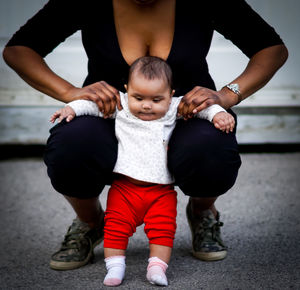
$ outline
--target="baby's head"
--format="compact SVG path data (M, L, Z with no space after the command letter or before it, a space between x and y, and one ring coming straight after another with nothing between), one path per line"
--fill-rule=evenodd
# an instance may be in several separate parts
M165 61L160 58L151 56L145 56L134 61L129 70L128 82L125 86L128 94L128 103L131 113L140 119L147 121L159 119L165 115L169 108L174 91L172 88L172 72L170 66Z

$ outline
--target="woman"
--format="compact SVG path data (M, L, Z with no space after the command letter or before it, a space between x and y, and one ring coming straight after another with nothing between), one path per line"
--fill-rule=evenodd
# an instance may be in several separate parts
M168 166L181 190L190 197L187 207L187 216L193 239L193 254L201 260L218 260L226 257L227 251L220 234L220 216L214 205L218 196L227 192L234 185L241 162L234 132L229 134L221 133L205 120L190 118L196 113L213 104L219 104L233 114L230 108L246 98L265 85L287 59L287 50L280 38L273 29L242 0L212 0L208 1L156 0L93 0L85 1L51 0L16 33L8 43L3 53L5 61L31 86L52 97L64 102L69 102L76 99L87 99L95 101L105 116L109 116L114 112L116 104L121 109L118 91L123 89L123 85L126 81L129 65L137 58L146 55L158 56L166 60L173 70L176 96L185 95L177 111L186 119L178 122L169 143ZM110 120L85 116L77 119L70 123L63 122L51 129L51 135L48 141L45 156L49 176L55 189L66 197L77 215L64 240L61 249L52 256L50 266L56 269L72 269L85 265L91 259L94 246L102 240L103 214L98 197L105 184L110 184L117 153L117 144L114 134L114 123ZM43 59L49 53L60 43L77 30L82 30L82 41L88 57L88 75L82 88L77 88L51 71ZM208 70L206 59L214 29L233 42L250 60L245 70L230 83L217 92Z

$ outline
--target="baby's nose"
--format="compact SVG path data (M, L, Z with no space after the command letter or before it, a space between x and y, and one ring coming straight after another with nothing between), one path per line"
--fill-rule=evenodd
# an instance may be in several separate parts
M151 109L151 104L148 102L144 102L142 105L143 109Z

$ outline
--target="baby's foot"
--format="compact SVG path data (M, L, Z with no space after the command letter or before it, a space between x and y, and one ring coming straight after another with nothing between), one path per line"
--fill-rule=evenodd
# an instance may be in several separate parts
M168 284L167 278L165 274L166 270L168 266L165 262L160 259L156 257L150 257L148 261L149 263L147 269L147 274L146 276L148 280L151 284L154 284L162 286L167 286Z
M105 286L117 286L121 284L124 278L126 265L125 262L125 256L112 256L105 259L106 265L108 272L103 282Z

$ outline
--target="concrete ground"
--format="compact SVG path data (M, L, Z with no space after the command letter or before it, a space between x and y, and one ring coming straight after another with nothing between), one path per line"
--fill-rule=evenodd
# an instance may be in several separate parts
M225 195L218 199L217 206L221 214L221 219L224 223L223 236L229 248L228 256L225 260L216 262L203 262L191 257L191 238L184 212L187 199L178 188L178 227L172 259L167 272L169 280L169 289L300 289L300 153L289 153L287 154L242 154L243 163L236 185ZM51 270L48 265L50 255L58 246L73 217L73 213L66 201L53 190L46 174L46 169L41 159L15 159L15 160L0 161L0 289L106 289L102 284L105 273L102 246L95 248L95 262L77 270L60 272ZM127 255L127 264L126 277L120 289L152 289L156 288L147 282L145 276L148 254L146 237L141 226L135 235L131 238ZM101 197L101 203L105 205L106 192Z

